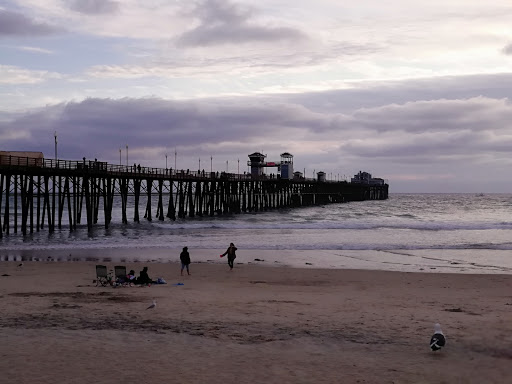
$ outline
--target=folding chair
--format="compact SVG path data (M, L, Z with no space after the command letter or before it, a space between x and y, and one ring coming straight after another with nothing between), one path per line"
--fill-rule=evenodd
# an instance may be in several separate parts
M108 283L108 271L106 266L104 265L96 265L96 286L100 285L105 287Z
M125 266L116 266L114 267L114 271L115 279L116 283L120 283L122 285L130 285L130 283L127 279L127 275L126 268Z

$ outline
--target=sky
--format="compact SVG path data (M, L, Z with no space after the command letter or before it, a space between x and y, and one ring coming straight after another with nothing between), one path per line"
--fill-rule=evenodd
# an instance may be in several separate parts
M84 157L119 164L137 164L154 167L239 172L247 171L248 153L262 152L268 161L279 161L282 152L293 154L294 169L312 178L320 170L332 179L346 179L363 170L388 181L391 193L512 193L512 183L512 0L431 0L427 1L383 0L199 0L0 0L0 151L42 151L47 159L55 157L55 133L58 159L78 160Z

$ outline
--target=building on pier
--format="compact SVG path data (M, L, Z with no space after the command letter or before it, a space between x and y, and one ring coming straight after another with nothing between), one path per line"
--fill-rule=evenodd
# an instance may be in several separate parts
M379 178L373 178L371 174L367 172L359 171L359 173L355 175L352 179L351 177L351 182L357 184L379 185L384 185L385 183L383 179Z
M280 156L281 157L280 168L279 167L281 178L284 179L289 179L293 178L294 174L293 167L293 155L287 152L283 152Z
M249 159L248 164L251 168L251 175L254 177L258 177L263 175L263 169L265 166L265 158L266 156L259 152L255 152L255 153L248 155Z
M287 152L282 153L280 156L280 161L265 161L266 156L259 152L256 152L248 155L249 159L248 164L251 168L251 175L255 177L260 177L264 175L263 169L276 167L279 173L279 177L282 179L291 179L295 177L293 169L293 155Z
M42 166L44 160L44 156L42 152L20 151L0 151L0 165L7 164L11 165L30 166Z

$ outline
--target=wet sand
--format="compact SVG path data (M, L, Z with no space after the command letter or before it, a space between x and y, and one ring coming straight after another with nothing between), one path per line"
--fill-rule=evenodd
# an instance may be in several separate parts
M2 340L0 367L2 382L39 383L394 383L508 383L512 374L512 275L486 275L394 272L358 270L269 267L236 263L234 271L229 271L227 264L200 263L191 265L192 275L181 277L177 263L148 263L151 278L163 277L169 284L146 287L97 287L93 282L96 262L24 262L21 268L17 262L0 262L0 279L0 332ZM439 352L430 351L429 342L434 322L440 322L447 337L447 346ZM126 262L127 269L141 270L144 264ZM158 304L155 309L145 310L154 298ZM117 263L105 263L110 269Z

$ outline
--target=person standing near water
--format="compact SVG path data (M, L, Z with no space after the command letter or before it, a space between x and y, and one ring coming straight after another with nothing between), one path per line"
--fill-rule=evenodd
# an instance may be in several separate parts
M189 274L190 276L189 265L191 263L190 256L188 251L188 247L184 247L180 255L181 265L181 274L183 277L183 271L185 267L187 271L188 276Z
M222 257L226 255L227 253L228 257L228 264L230 268L230 270L232 270L234 265L234 261L236 257L236 253L235 253L237 249L233 243L230 243L230 245L228 249L224 253L220 255Z

